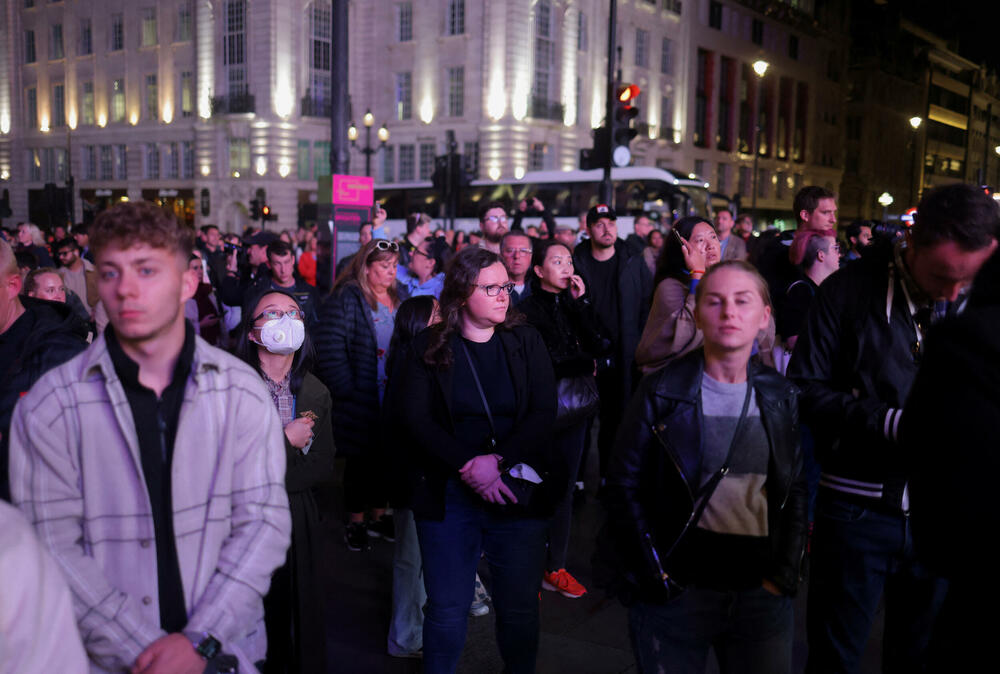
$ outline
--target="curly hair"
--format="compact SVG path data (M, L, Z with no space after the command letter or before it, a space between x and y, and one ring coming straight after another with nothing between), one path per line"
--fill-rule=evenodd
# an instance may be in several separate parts
M89 228L89 247L96 257L109 245L115 245L124 249L139 244L146 244L154 248L165 249L179 254L186 264L193 250L196 236L194 229L180 223L160 207L145 201L138 201L118 204L100 214Z
M453 355L450 343L451 336L460 331L466 301L476 289L476 285L481 271L494 264L502 263L499 255L479 247L467 247L454 256L446 268L444 284L440 297L440 306L441 322L431 327L428 345L423 357L426 364L441 369L449 368L453 363ZM508 330L522 323L524 319L510 303L504 322L496 326L497 329Z

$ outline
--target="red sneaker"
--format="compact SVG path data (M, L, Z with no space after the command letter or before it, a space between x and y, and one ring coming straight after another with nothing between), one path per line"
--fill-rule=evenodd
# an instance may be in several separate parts
M587 593L586 588L579 583L571 574L564 569L559 569L558 571L552 572L548 572L543 575L542 584L543 589L551 591L556 591L568 598L574 599L582 596Z

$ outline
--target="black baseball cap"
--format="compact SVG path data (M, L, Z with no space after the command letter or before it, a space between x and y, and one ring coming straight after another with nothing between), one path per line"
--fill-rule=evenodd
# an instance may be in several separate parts
M266 246L280 238L276 233L268 231L260 231L245 239L244 243L247 247L254 245Z
M586 221L588 226L592 225L602 218L607 218L613 221L617 219L614 209L605 204L598 204L587 211Z

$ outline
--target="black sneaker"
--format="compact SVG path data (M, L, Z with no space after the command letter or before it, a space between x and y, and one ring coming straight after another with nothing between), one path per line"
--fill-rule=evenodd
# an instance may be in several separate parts
M368 537L366 533L366 528L364 523L349 523L345 529L344 540L349 550L354 551L359 551L369 549Z
M374 538L381 538L390 542L395 542L394 523L393 515L384 515L377 520L368 524L367 529L367 535Z

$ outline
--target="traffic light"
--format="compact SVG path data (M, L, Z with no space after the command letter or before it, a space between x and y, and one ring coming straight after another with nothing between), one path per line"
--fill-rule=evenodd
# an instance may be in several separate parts
M608 163L607 152L607 136L608 132L607 127L603 126L593 130L594 143L592 148L585 148L580 151L580 168L584 170L599 169L604 167Z
M256 221L261 219L262 211L262 202L256 198L250 201L250 214L251 220Z
M276 220L277 216L271 212L270 206L265 203L261 207L261 220L266 222L267 221Z
M640 93L640 88L634 84L622 84L616 90L616 98L614 104L614 115L612 121L612 161L617 166L627 166L631 160L629 145L631 141L638 133L637 129L632 127L632 121L639 115L639 110L633 103Z

